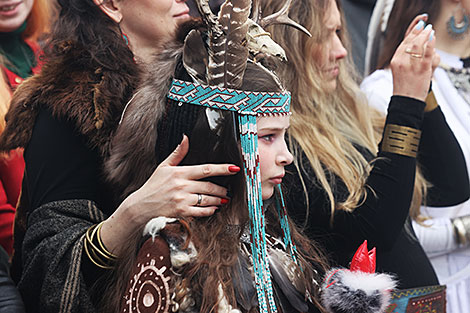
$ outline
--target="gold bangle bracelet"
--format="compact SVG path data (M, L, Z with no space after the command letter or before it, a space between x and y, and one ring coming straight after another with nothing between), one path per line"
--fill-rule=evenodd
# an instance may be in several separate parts
M117 258L107 250L104 247L101 240L97 237L101 234L99 233L101 222L100 224L91 226L85 233L84 248L85 252L92 263L101 268L106 269L112 269ZM98 241L98 246L92 241Z
M96 252L93 254L99 253L101 256L102 257L111 261L114 260L112 257L110 257L96 245L93 242L95 238L97 231L97 226L99 225L95 225L91 227L90 227L86 234L86 238L88 242L93 250L91 251ZM91 231L91 235L89 234Z
M421 131L413 128L392 124L387 124L385 128L384 135L382 143L382 151L394 153L411 157L416 158L418 150L419 143L421 135Z
M426 105L424 111L424 112L428 112L432 111L437 108L438 104L433 91L431 90L425 100Z
M86 253L90 261L95 265L101 268L106 269L111 269L115 268L111 265L105 265L105 262L101 261L103 260L97 261L96 262L95 257L92 256L88 248L87 241L88 240L85 240L84 247ZM104 264L101 264L102 263Z
M99 223L96 229L97 233L97 239L99 246L104 253L109 257L115 259L117 259L117 256L109 251L105 246L102 241L101 236L101 229L104 222L104 221L100 223Z

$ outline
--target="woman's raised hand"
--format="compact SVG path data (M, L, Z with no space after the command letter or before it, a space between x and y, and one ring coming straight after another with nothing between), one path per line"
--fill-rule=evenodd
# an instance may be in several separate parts
M391 61L390 65L393 75L393 95L405 96L424 101L427 96L433 72L439 62L439 57L435 52L435 35L431 24L425 26L426 15L418 15L412 22L408 28L406 36L396 51Z
M228 202L227 189L210 182L199 180L206 177L234 175L239 172L240 168L232 164L208 164L188 166L177 166L187 154L189 147L189 139L184 135L182 142L166 160L159 165L152 175L142 187L126 198L116 211L103 225L101 231L102 239L107 248L115 254L119 254L119 248L133 232L155 217L162 216L174 217L195 216L210 216L220 205Z

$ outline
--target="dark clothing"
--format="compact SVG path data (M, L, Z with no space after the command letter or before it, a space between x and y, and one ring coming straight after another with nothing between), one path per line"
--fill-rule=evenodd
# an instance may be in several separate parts
M21 298L17 289L13 282L9 276L9 268L8 255L4 249L0 245L0 313L20 313L24 312L24 307Z
M366 181L366 198L351 212L336 210L332 225L330 206L326 193L319 185L304 153L301 159L305 161L303 165L303 177L305 181L309 199L308 217L305 211L306 201L300 179L293 165L289 166L285 184L286 190L287 206L290 215L299 226L305 226L304 231L309 237L322 243L331 260L342 266L348 266L354 252L364 240L368 240L369 246L377 248L377 271L396 273L400 283L398 288L407 288L439 284L438 280L430 263L415 235L408 218L415 177L416 159L410 157L382 151L379 146L378 158L373 162L373 167ZM423 124L430 126L426 119L442 112L423 114L424 103L413 99L394 96L391 100L386 123L421 129ZM344 201L349 194L343 182L337 177L332 176L328 178L332 184L335 201ZM366 159L371 161L373 156L366 148L358 147ZM445 123L445 128L434 125L434 129L450 131L444 119L435 119ZM442 143L446 149L445 144L456 144L455 138L449 143ZM465 200L465 196L460 196L461 201ZM422 130L432 132L431 128ZM427 153L432 148L426 148Z
M111 69L108 64L98 63L89 50L72 40L60 43L60 54L46 60L40 74L22 84L13 97L7 117L7 125L0 138L0 151L6 151L20 147L25 149L26 168L22 192L15 220L15 252L13 257L11 274L17 283L27 312L96 312L97 298L102 298L103 287L96 284L103 276L103 271L92 264L83 248L85 233L89 227L104 220L115 208L109 195L102 172L103 161L125 105L129 100L138 82L139 70L132 58L132 52L128 49L115 49L114 57L121 59Z
M30 204L32 210L48 202L75 199L87 199L93 201L99 205L100 209L109 215L114 211L110 202L111 196L107 191L104 177L102 173L103 161L97 149L90 149L86 144L84 138L75 131L72 123L54 118L48 110L41 110L37 117L32 136L30 141L24 152L27 176L26 181Z

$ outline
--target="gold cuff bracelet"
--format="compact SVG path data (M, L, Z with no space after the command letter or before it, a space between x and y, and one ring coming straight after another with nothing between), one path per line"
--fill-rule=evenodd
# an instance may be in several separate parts
M413 128L392 124L387 124L385 128L384 136L382 144L382 151L394 153L407 156L416 158L418 150L419 143L421 135L421 131Z
M426 105L424 111L424 112L428 112L432 111L437 108L438 104L433 91L431 90L425 100Z

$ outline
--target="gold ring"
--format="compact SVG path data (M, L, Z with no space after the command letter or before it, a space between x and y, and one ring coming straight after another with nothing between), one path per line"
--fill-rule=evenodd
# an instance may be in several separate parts
M198 198L197 202L195 206L197 207L200 206L200 205L202 201L202 195L201 194L197 194Z
M412 51L412 49L408 47L408 48L405 49L405 53L410 54L411 57L418 58L422 58L423 56L423 54L416 53Z

